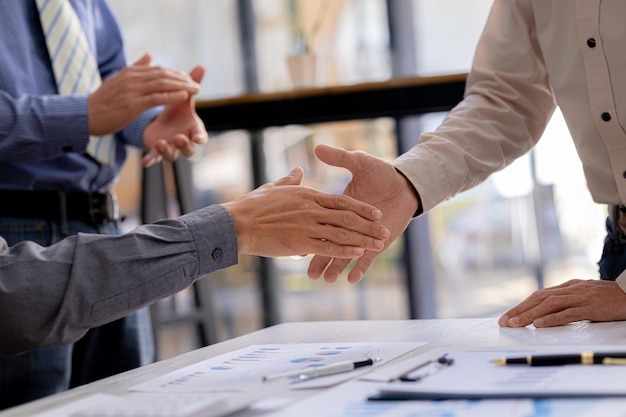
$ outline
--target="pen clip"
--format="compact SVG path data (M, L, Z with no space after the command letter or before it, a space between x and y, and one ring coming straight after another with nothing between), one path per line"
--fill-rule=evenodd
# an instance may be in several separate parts
M603 358L602 363L604 365L626 365L626 358L604 357L606 358Z
M438 358L429 360L406 372L397 378L398 380L404 382L417 382L430 375L444 368L453 364L454 360L446 353Z

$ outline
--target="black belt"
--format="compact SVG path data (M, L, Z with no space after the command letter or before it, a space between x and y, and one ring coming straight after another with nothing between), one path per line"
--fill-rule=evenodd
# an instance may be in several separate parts
M76 220L98 225L119 220L119 208L114 194L110 192L98 192L94 193L78 192L6 190L0 190L0 217L38 218L42 218L63 223L68 220Z

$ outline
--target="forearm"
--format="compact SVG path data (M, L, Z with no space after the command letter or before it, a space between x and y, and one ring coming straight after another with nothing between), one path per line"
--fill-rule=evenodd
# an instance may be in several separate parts
M428 211L437 204L484 181L489 175L505 167L532 148L539 139L555 108L555 104L541 51L531 28L534 24L532 15L527 9L529 2L510 2L496 1L482 36L478 44L463 101L450 112L440 127L433 132L422 135L419 144L394 162L395 166L405 174L420 193L424 210Z
M124 316L159 299L173 294L187 287L204 274L235 264L238 260L235 230L230 215L219 206L212 206L176 219L168 220L140 227L123 236L109 236L80 234L47 248L41 247L30 242L10 248L0 246L0 317L4 317L0 325L0 353L15 353L36 348L78 340L88 329Z

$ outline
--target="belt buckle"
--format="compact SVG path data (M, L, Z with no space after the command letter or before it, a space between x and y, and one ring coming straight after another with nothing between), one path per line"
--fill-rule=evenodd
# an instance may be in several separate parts
M89 194L89 211L91 219L95 224L103 224L109 221L117 221L120 217L119 205L116 196L110 190L103 193L93 194Z

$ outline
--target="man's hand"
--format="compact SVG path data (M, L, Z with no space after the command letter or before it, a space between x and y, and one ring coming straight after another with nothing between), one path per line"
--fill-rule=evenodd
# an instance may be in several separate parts
M166 105L163 111L146 128L144 132L144 145L148 152L143 161L144 166L149 166L163 159L174 161L181 152L187 158L192 156L195 152L195 144L204 144L208 139L208 134L202 121L196 113L192 95L189 95L185 100L176 102ZM198 66L191 71L190 78L199 85L205 73L204 67Z
M385 247L389 246L406 228L418 208L418 201L414 188L403 175L397 172L391 164L374 156L361 151L349 151L325 145L318 145L315 150L316 155L321 161L333 166L342 167L351 171L353 178L344 191L345 195L370 204L381 210L383 214L382 222L390 231L390 237L385 242ZM317 279L323 275L326 282L335 282L351 260L334 258L328 255L320 254L311 260L307 274L313 279ZM359 282L380 252L368 250L356 262L353 268L348 275L348 281L352 283Z
M522 302L502 315L498 322L501 327L523 327L532 323L536 328L557 326L581 320L602 321L626 320L626 294L614 281L590 280L570 280L560 285L536 291Z
M303 176L302 168L296 168L289 175L273 183L264 185L237 200L221 204L230 212L234 221L238 238L239 253L263 256L290 256L310 253L333 257L350 259L361 256L366 250L376 252L383 249L385 240L389 235L389 230L378 222L383 214L377 209L370 205L342 195L325 194L310 188L299 185Z
M199 82L195 80L188 74L156 66L150 66L151 56L146 54L138 61L106 79L96 91L89 95L88 102L89 134L94 135L100 135L113 133L122 129L143 112L152 107L160 105L169 105L184 102L199 91L200 87Z

